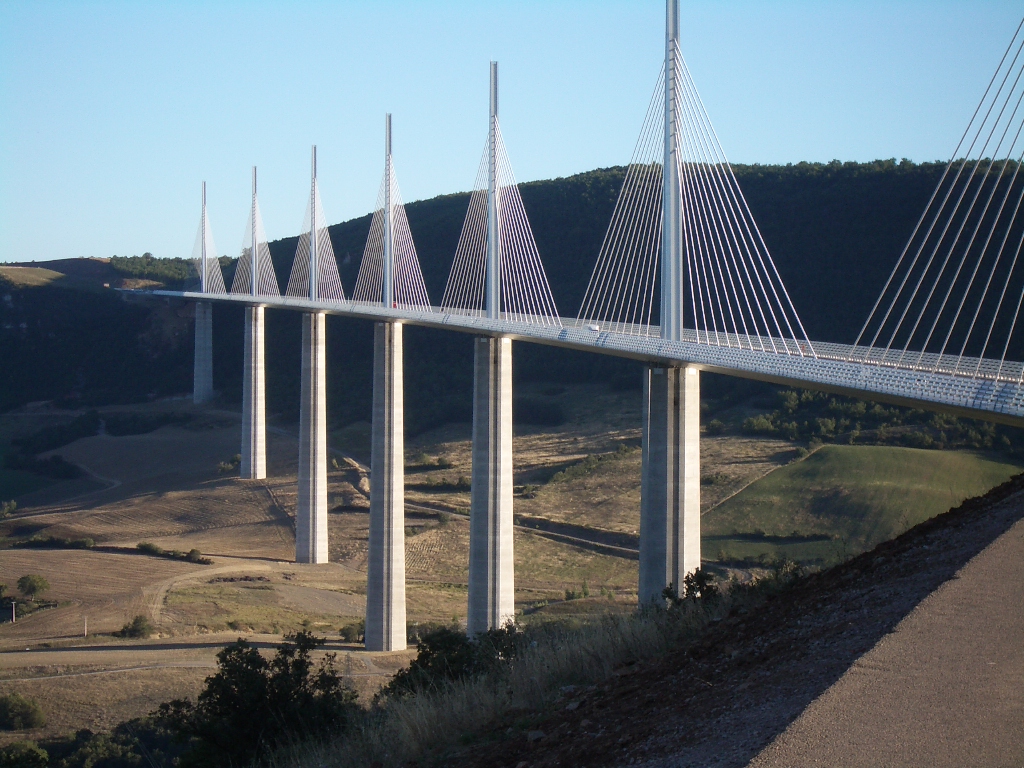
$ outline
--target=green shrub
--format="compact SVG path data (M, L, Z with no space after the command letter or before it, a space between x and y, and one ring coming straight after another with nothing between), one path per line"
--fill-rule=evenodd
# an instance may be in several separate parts
M17 509L17 503L13 500L0 503L0 519L5 519L11 516Z
M40 575L31 574L20 577L17 583L18 589L24 596L31 599L41 595L50 589L50 585L46 578Z
M136 615L129 623L128 621L116 635L125 638L145 638L152 634L154 629L147 617L143 615Z
M15 542L12 546L16 548L61 549L92 549L95 545L95 540L91 538L71 539L53 536L33 536L32 538L22 541Z
M423 634L417 645L417 656L406 669L401 670L378 694L378 698L401 697L437 689L447 682L471 677L487 672L516 656L522 635L516 626L510 622L500 629L494 629L470 639L458 626L442 627Z
M7 730L20 730L40 728L46 725L46 717L39 705L34 701L26 698L17 693L0 696L0 729Z
M279 747L301 739L320 740L342 733L358 711L357 694L346 686L335 668L335 654L330 654L316 666L311 659L311 653L325 641L305 631L287 636L272 659L265 659L258 650L240 639L217 654L218 672L206 680L206 686L195 701L177 700L161 705L157 715L160 722L191 744L181 764L196 767L249 766Z
M0 748L0 768L46 768L49 764L49 754L33 742L19 741Z
M350 643L364 642L365 620L360 620L342 626L339 631L340 637L342 641Z
M713 436L724 434L725 426L723 422L717 419L713 419L708 422L705 428L706 435Z

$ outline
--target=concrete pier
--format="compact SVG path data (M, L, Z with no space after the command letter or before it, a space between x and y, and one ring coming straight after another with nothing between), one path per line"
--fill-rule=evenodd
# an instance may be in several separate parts
M325 313L308 313L303 315L300 420L297 511L296 520L296 563L328 563L328 533L326 383Z
M195 331L193 403L198 404L208 403L213 397L213 362L212 339L213 332L212 315L212 304L207 302L196 302L195 307Z
M407 648L406 625L404 524L404 409L403 386L403 326L399 323L384 322L375 325L371 459L371 483L367 604L365 631L365 648L371 651L395 651Z
M681 593L683 578L700 567L700 371L694 367L676 368L653 367L645 369L639 573L639 598L641 602L659 600L666 586Z
M514 617L512 406L512 343L510 338L481 337L475 340L472 465L468 615L468 633L472 635L502 626Z
M245 312L244 358L243 383L242 429L240 477L250 479L261 479L266 477L266 437L265 390L264 306L247 306Z

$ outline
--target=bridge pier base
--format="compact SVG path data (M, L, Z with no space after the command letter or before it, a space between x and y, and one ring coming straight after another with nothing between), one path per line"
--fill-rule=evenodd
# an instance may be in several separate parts
M303 314L300 420L297 511L296 520L296 563L328 563L327 494L327 452L325 314L320 312Z
M697 368L688 366L683 368L650 367L645 369L640 541L638 597L641 603L660 600L664 589L670 587L681 594L683 578L701 566L700 517L700 374Z
M472 635L502 626L514 617L512 406L512 343L510 338L483 337L475 339L471 509L470 514L470 552L468 596L468 633Z
M367 602L365 632L365 648L372 651L395 651L407 648L406 623L404 525L404 407L403 384L403 327L401 323L384 322L375 324L371 456L371 484Z
M266 434L265 399L264 306L247 306L245 311L244 359L243 382L242 429L240 477L250 479L262 479L266 477Z
M195 307L195 330L193 402L198 405L209 402L213 397L213 362L212 339L213 326L212 321L212 304L208 302L196 302Z

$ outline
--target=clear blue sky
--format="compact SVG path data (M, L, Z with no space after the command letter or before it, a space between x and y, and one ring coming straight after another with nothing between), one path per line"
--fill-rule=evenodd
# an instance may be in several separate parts
M0 261L141 254L189 256L198 219L200 181L207 180L210 217L220 253L236 254L248 209L250 165L259 165L261 206L270 239L297 233L308 192L309 145L318 143L321 187L327 218L336 223L372 209L381 175L384 112L394 113L396 167L406 201L470 188L485 138L488 60L500 60L502 126L514 169L523 182L628 162L662 58L664 9L662 0L486 3L482 2L95 2L4 0L0 5ZM907 157L917 161L947 159L1022 14L1019 4L994 0L851 2L682 2L682 49L726 150L733 162L774 163Z

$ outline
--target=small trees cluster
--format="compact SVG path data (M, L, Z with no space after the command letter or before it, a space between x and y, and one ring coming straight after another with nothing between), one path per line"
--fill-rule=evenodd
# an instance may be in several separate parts
M17 583L18 590L28 599L33 600L38 597L50 589L50 585L47 579L41 575L31 574L20 577Z
M176 700L162 705L156 714L160 722L190 742L190 748L182 763L196 768L251 764L281 746L300 738L321 739L341 732L358 712L357 693L345 685L335 666L335 654L329 654L318 665L313 662L311 653L326 642L306 631L287 636L272 659L265 659L257 649L240 639L217 654L218 672L206 680L206 687L196 701Z

